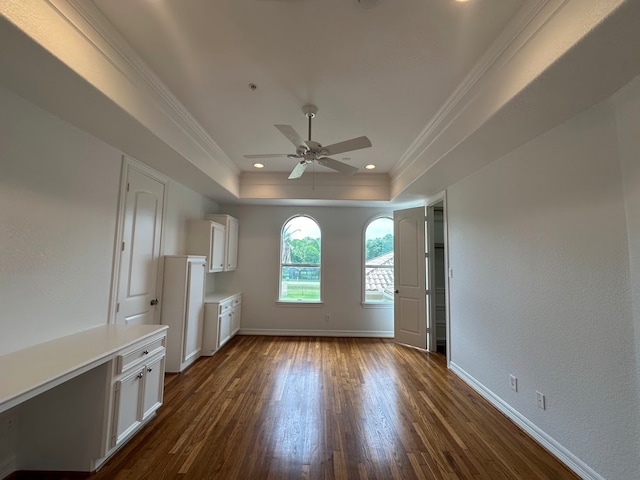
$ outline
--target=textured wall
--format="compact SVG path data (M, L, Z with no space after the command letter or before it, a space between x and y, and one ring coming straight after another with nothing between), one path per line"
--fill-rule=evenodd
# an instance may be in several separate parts
M108 145L47 113L8 91L0 89L0 354L92 327L107 322L122 154ZM178 183L169 181L164 252L168 254L183 254L185 223L191 218L203 218L203 214L217 211L216 204Z
M636 354L636 369L638 377L638 384L640 390L640 135L638 135L638 125L640 125L640 77L637 77L614 98L617 111L618 134L622 164L626 216L628 229L630 272L630 287L632 296L634 333ZM636 450L640 457L640 434L637 440ZM640 424L636 423L635 427L636 431L640 432ZM636 411L640 411L640 404L636 407Z
M450 262L455 274L451 280L451 361L493 394L607 480L639 478L637 440L638 405L635 352L629 284L627 234L615 119L610 102L593 108L477 172L448 190ZM546 394L546 412L536 406L535 390ZM508 374L518 377L519 392L509 390Z
M107 322L112 252L113 248L121 161L119 152L94 138L42 111L5 90L0 91L0 223L0 354Z

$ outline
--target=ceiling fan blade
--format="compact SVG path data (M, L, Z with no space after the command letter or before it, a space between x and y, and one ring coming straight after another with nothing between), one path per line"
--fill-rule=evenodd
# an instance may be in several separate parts
M258 154L254 155L244 155L244 158L249 159L271 158L286 158L290 155L286 154Z
M358 171L358 168L336 160L328 157L322 157L317 159L319 164L340 172L344 174L351 175Z
M296 179L301 177L307 167L308 163L304 160L300 162L296 164L296 165L288 177L288 179Z
M293 128L292 126L286 125L274 125L289 141L295 145L296 149L301 147L308 148L306 143Z
M327 146L322 148L322 153L326 152L326 155L333 155L350 151L371 147L372 145L369 139L365 136L358 137L348 140Z

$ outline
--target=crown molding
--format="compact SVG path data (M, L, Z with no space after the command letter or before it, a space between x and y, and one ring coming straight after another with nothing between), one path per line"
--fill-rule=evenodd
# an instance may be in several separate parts
M455 120L467 107L480 92L488 78L506 64L558 13L569 0L535 0L521 10L480 59L475 66L438 111L390 171L391 179L396 179L415 164L430 146ZM425 165L425 169L431 165Z
M103 57L126 78L157 108L196 145L212 159L220 162L236 175L240 173L239 168L216 143L189 112L115 29L108 20L92 2L75 0L45 0L49 5L73 27Z

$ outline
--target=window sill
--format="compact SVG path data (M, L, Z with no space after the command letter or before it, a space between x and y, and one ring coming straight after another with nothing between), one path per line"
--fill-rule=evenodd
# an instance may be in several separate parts
M299 306L308 307L320 307L324 305L324 302L320 301L305 301L301 300L299 301L277 301L275 302L277 306L290 307L301 307Z
M385 303L379 302L381 303L373 302L361 302L362 308L369 309L390 309L394 307L394 303Z

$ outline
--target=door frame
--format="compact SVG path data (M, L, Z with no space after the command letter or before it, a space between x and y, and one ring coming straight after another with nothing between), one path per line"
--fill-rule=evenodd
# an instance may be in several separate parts
M160 235L159 258L163 255L166 219L168 202L168 190L169 178L141 162L123 154L121 164L121 170L118 201L117 206L117 212L112 261L112 270L108 319L108 324L116 324L116 308L119 284L121 257L121 250L120 246L123 240L125 210L128 174L130 169L134 169L160 183L165 184L165 192L163 200L162 225ZM162 284L163 262L159 261L156 282L156 291L160 299ZM154 316L154 322L159 323L161 307L156 309Z
M443 210L444 258L445 282L444 281L446 312L445 310L446 333L446 349L447 367L450 363L451 340L450 319L450 297L449 299L450 285L449 254L448 236L447 205L447 193L446 190L428 199L426 206L427 212L430 207L432 207L441 202ZM435 298L435 281L434 283L435 274L434 270L435 266L435 262L429 261L429 273L428 271L430 290L432 287L434 295L432 298ZM435 351L437 341L434 328L434 334L430 338L429 351ZM430 317L435 323L435 311L436 307L435 302L429 302ZM427 232L429 247L429 251L432 251L434 241L432 232ZM430 221L427 220L428 226Z

